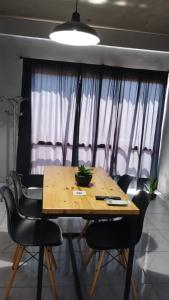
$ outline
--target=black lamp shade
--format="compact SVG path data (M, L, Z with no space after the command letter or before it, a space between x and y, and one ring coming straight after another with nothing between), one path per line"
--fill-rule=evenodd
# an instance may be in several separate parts
M50 35L50 39L51 39L59 43L77 46L83 46L94 45L98 44L100 40L95 30L89 26L81 22L80 21L80 15L77 11L72 14L72 20L62 24L57 25L54 29L52 33Z

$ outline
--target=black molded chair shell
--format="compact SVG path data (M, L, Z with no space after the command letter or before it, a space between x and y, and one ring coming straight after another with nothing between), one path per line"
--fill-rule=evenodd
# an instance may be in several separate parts
M22 190L22 186L20 178L16 171L10 171L8 178L12 183L14 192L14 196L16 201L16 204L20 213L24 216L32 218L37 218L42 219L40 218L51 219L56 219L57 217L56 215L48 214L43 214L42 211L42 200L38 199L27 198L23 193Z
M92 223L87 229L85 235L86 240L89 247L96 250L103 250L123 248L125 247L128 248L129 244L129 238L128 234L129 230L129 225L126 221L126 219L118 221L104 221L96 223Z
M142 191L137 195L132 200L140 210L140 214L134 217L135 223L136 229L135 227L136 233L134 241L132 236L133 232L132 230L133 222L132 223L133 217L131 216L126 217L116 221L105 221L96 223L92 223L87 229L85 235L86 240L89 247L98 250L118 249L129 248L134 242L134 245L137 244L140 239L142 232L143 223L146 210L149 203L149 199L148 194L144 191Z
M6 205L8 221L8 231L10 236L13 241L21 245L26 246L56 246L62 244L62 234L59 226L51 221L45 220L29 219L24 217L19 214L16 205L14 197L9 187L3 186L0 190L1 193Z
M8 182L10 179L10 181L13 186L13 190L15 198L16 200L17 198L19 202L19 199L21 199L23 195L22 188L21 180L19 176L16 171L10 171L8 178Z
M37 199L29 199L22 196L20 200L19 201L19 210L22 215L27 217L36 218L43 218L42 207L42 201Z
M26 219L21 221L16 225L15 236L15 242L25 246L57 246L62 244L62 235L59 226L51 221L47 220L34 220Z
M130 184L133 179L134 178L129 175L125 174L121 176L117 182L118 186L122 189L124 193L127 193L128 188Z

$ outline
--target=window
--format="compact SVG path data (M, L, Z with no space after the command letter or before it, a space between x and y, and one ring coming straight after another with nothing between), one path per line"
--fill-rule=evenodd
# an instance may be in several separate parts
M138 177L147 177L151 176L157 171L160 136L165 94L166 76L164 73L149 71L144 71L96 66L79 65L69 64L57 64L51 65L38 63L33 66L31 89L31 170L32 174L43 174L43 169L45 165L72 165L72 160L74 156L76 164L85 164L89 166L98 166L102 167L112 175L121 175L125 173Z

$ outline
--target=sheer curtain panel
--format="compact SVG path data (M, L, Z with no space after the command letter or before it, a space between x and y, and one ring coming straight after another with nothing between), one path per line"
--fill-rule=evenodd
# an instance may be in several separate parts
M31 155L32 169L32 174L42 174L44 165L71 165L74 125L76 102L77 78L77 71L69 71L67 68L57 67L50 68L45 68L45 72L43 67L35 67L33 71L32 82L31 102L32 130L32 151Z
M82 74L82 78L81 103L80 119L79 126L79 134L78 163L79 165L84 164L90 166L92 165L93 158L95 145L96 130L99 101L99 92L100 78L98 72L89 70L84 70Z

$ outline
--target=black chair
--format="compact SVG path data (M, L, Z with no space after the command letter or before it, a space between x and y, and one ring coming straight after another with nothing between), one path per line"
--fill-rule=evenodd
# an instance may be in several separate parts
M54 219L58 218L55 215L45 214L42 213L42 200L38 199L34 199L26 197L23 193L21 180L19 175L18 175L16 171L12 170L14 171L10 171L7 181L7 183L10 188L13 192L14 197L16 206L18 210L23 216L31 218L40 219ZM55 270L57 267L56 262L51 248L50 252L53 264L55 266Z
M134 178L129 175L125 174L121 176L120 177L117 182L118 186L122 189L124 193L127 193L128 188L130 184L133 179Z
M8 182L7 183L12 190L15 198L18 203L18 209L20 213L24 216L32 218L39 218L54 219L58 218L54 215L48 214L43 214L42 211L42 200L29 198L23 194L22 185L21 180L19 176L16 171L10 171L8 178Z
M99 257L98 262L90 291L89 292L89 300L93 299L93 296L100 271L104 261L105 255L111 253L108 251L116 249L118 251L117 255L120 257L120 261L126 269L128 261L129 260L130 278L132 271L132 265L133 261L134 249L135 245L139 242L142 232L143 223L146 210L149 203L149 199L148 195L145 191L141 191L138 195L134 196L133 201L140 210L140 214L134 217L130 216L123 218L118 221L103 221L91 224L87 229L85 235L86 240L88 247L92 249L91 253L86 257L86 261L85 266L87 266L91 258L95 253L99 252ZM130 288L129 284L127 288L129 293ZM129 254L128 253L126 249L129 249ZM128 260L128 255L130 256Z
M84 217L84 218L86 221L86 223L81 232L78 239L80 251L81 251L80 242L81 239L83 238L86 231L86 230L91 222L96 222L102 219L105 219L105 216L100 215L99 217L89 216ZM133 179L134 178L129 175L125 174L121 176L117 182L118 186L122 189L124 193L127 193L128 188L130 184Z
M13 263L12 270L9 276L8 283L4 293L3 300L7 300L9 295L10 290L17 270L24 251L29 246L38 246L44 249L45 259L49 277L51 283L52 295L52 299L56 300L57 294L56 286L55 281L55 276L53 272L50 253L51 246L58 246L62 244L62 234L60 229L58 225L51 221L47 220L30 219L24 217L19 214L16 205L14 197L11 190L7 186L3 186L0 190L1 195L5 202L7 211L8 232L11 238L17 245L13 258Z

